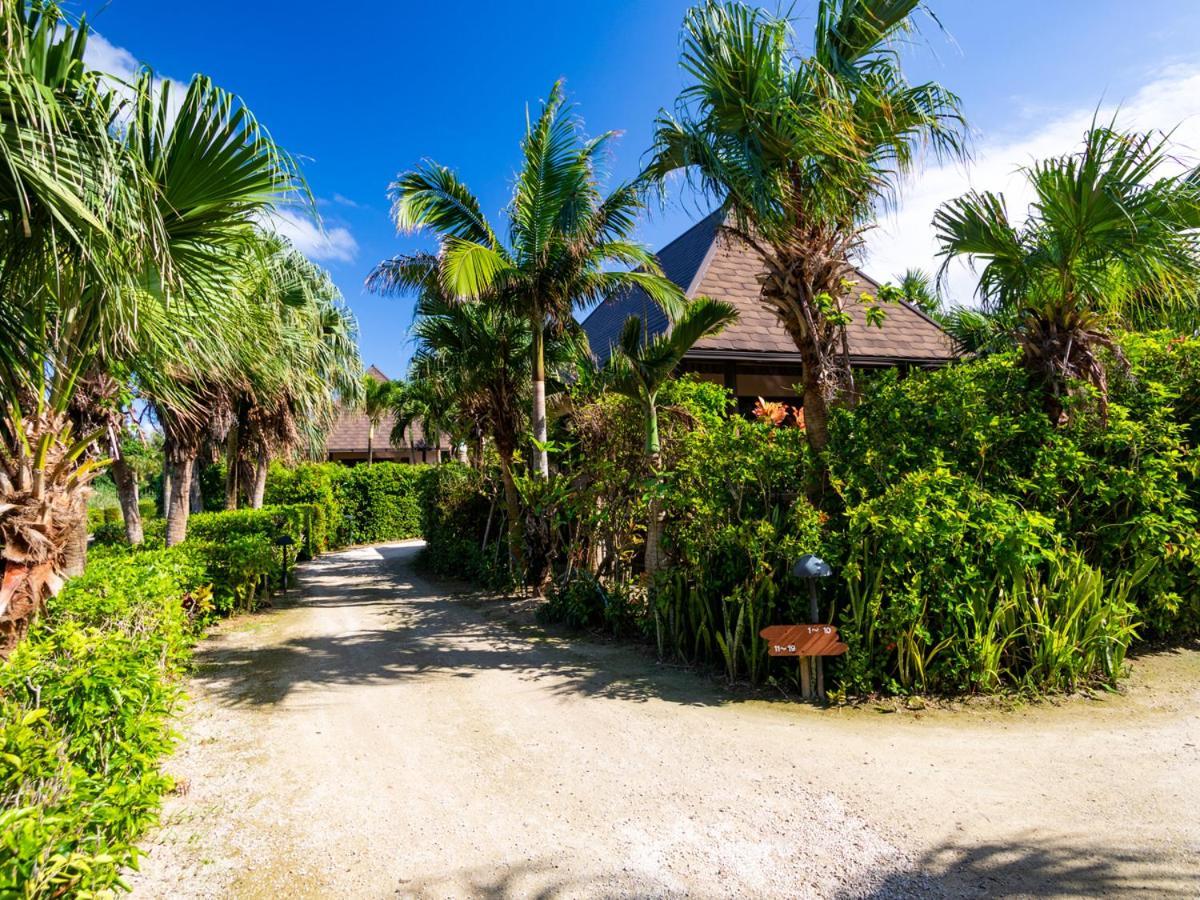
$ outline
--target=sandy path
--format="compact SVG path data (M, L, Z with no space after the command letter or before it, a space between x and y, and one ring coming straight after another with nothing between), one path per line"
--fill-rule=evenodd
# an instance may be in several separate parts
M702 676L658 666L637 651L556 638L504 623L506 604L480 607L439 594L410 569L419 545L410 543L340 552L303 567L303 602L229 623L202 645L181 747L169 767L188 787L167 802L165 827L146 845L149 855L132 881L138 897L969 896L1200 895L1200 652L1169 653L1139 661L1127 696L1014 711L892 713L869 709L821 711L785 703L735 701Z

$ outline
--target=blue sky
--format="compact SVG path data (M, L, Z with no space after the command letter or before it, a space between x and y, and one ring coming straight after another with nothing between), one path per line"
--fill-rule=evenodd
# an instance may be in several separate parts
M610 167L612 178L627 179L638 171L657 110L672 103L683 81L677 65L678 29L686 1L587 0L513 3L289 2L209 0L204 4L117 0L74 2L73 12L87 11L101 37L90 53L96 67L125 72L140 60L173 79L201 72L243 97L280 143L299 156L325 222L324 236L302 222L288 223L296 242L330 270L359 319L363 359L399 375L409 354L410 301L373 298L360 289L364 276L379 259L430 244L427 238L396 235L388 217L387 184L398 173L428 156L456 169L496 217L506 201L526 112L562 76L590 132L621 130ZM1035 156L1070 151L1098 106L1107 114L1119 105L1123 123L1141 128L1176 128L1182 156L1200 157L1200 60L1194 44L1200 29L1200 3L1188 0L932 0L948 37L929 24L905 54L912 79L937 79L962 96L974 136L974 160L969 166L931 164L907 186L901 207L870 237L864 269L885 280L910 265L933 266L929 221L936 205L971 186L1004 189L1021 199L1012 171ZM695 199L679 196L641 225L641 238L655 248L667 242L698 215ZM974 282L961 270L950 278L950 295L968 302ZM796 0L797 32L806 35L815 2Z

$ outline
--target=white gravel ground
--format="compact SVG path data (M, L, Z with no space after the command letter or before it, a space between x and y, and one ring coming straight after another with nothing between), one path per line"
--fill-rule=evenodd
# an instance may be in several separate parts
M636 650L557 637L511 621L513 604L448 596L418 578L410 566L420 544L404 543L334 554L303 567L301 602L228 623L201 645L180 747L168 768L182 781L132 883L137 898L467 897L1200 896L1200 651L1146 657L1137 664L1127 695L1053 706L890 712L875 707L822 711L785 702L741 701L701 675L660 666Z

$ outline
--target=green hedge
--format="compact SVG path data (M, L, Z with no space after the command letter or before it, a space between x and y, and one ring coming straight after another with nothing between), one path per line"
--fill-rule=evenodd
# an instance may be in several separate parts
M84 574L70 581L0 670L0 896L72 896L101 892L120 886L120 869L137 863L136 841L156 820L161 799L172 783L159 769L174 740L169 720L180 697L180 678L191 644L211 617L238 609L253 609L280 569L274 539L278 528L299 535L305 507L196 515L190 539L171 549L132 549L119 544L94 549Z
M158 766L173 744L169 718L179 698L179 675L197 627L181 600L204 587L207 571L198 556L182 547L174 550L103 556L91 561L87 573L69 583L0 671L0 896L61 896L97 891L117 885L119 869L137 861L136 839L155 822L160 799L172 784Z
M486 478L474 469L457 462L446 462L432 469L422 481L420 491L420 532L428 543L422 555L422 564L438 575L469 580L497 588L509 587L513 581L509 571L507 546L505 542L502 506L495 497L496 477ZM490 540L485 549L484 539L490 513L492 518Z
M310 504L313 508L313 543L317 551L351 545L421 537L420 504L421 483L438 467L381 462L370 466L348 467L338 463L306 463L292 467L273 465L268 476L266 501L273 504Z

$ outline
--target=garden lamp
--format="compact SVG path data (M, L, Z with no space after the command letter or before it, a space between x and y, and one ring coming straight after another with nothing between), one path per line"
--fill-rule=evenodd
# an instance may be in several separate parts
M810 600L810 623L815 624L819 623L819 611L817 579L832 576L832 568L821 558L813 554L804 554L795 563L792 570L793 576L804 580L809 584ZM819 657L813 657L811 664L815 670L818 697L824 698L823 669L823 660Z

